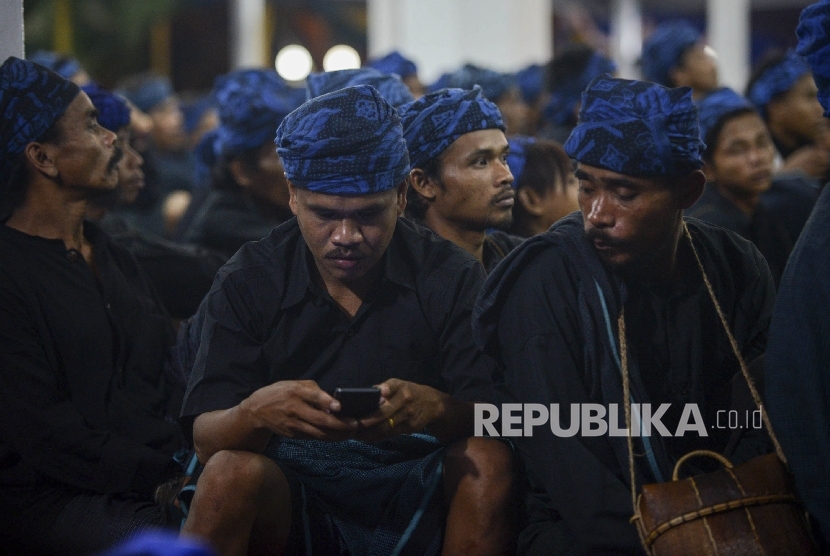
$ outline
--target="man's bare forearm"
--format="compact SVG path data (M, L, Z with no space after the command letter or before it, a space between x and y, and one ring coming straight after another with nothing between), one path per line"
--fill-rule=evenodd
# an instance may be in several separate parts
M199 415L194 422L193 428L194 446L199 460L204 464L213 455L222 450L241 450L259 453L264 450L272 434L269 429L257 426L254 419L246 409L246 400L240 404L229 409L213 411Z

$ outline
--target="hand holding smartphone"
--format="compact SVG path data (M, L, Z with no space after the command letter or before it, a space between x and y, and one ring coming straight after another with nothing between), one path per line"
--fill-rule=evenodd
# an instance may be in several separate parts
M332 396L339 401L341 405L341 410L335 414L338 416L359 419L363 418L375 412L379 408L380 400L380 389L372 387L370 388L336 388Z

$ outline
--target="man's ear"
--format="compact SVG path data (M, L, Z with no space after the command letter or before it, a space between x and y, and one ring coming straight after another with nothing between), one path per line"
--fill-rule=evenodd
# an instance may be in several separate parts
M690 208L702 196L706 182L706 178L703 171L696 170L679 179L678 202L679 208L684 210Z
M396 198L397 212L398 216L404 215L406 207L407 202L407 198L408 180L405 180L396 187L397 200Z
M43 174L52 178L56 178L59 174L54 158L54 148L50 145L44 143L30 142L24 149L24 154L27 161L34 169Z
M410 173L408 181L410 186L422 197L430 203L434 201L437 195L438 184L431 178L420 168L414 168Z
M238 158L234 158L228 162L228 167L231 175L235 182L243 188L247 188L252 183L252 178L249 173L249 170L243 161Z
M524 211L533 216L540 217L544 212L544 208L542 205L542 197L533 189L529 187L520 187L517 192L517 196L518 200L521 204Z
M289 207L292 212L296 217L297 214L297 208L298 204L297 199L297 189L291 181L287 180L287 185L289 193Z

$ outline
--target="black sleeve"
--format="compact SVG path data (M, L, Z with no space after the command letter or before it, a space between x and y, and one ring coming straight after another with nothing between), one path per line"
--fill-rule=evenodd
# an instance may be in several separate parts
M498 338L504 370L503 380L497 385L502 403L559 404L562 425L568 423L571 404L589 402L589 393L583 375L584 361L577 298L577 278L566 259L557 248L552 247L538 256L525 268L512 287L498 320ZM636 552L640 546L636 530L628 521L633 512L629 487L619 475L618 466L606 437L556 436L547 425L534 428L532 436L513 437L531 481L531 491L543 492L549 515L560 515L585 552L593 554L613 554L617 551Z
M4 286L0 291L0 370L0 434L28 466L59 482L100 493L135 492L147 494L164 476L169 459L151 448L106 430L96 428L86 423L67 395L57 368L56 356L42 340L32 305L27 303L23 294L13 288Z

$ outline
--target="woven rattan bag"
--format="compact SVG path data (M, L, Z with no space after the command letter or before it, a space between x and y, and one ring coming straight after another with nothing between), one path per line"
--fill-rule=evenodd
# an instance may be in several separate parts
M631 520L637 527L644 547L649 555L717 556L758 555L783 556L811 556L819 553L810 535L806 515L797 497L782 449L766 416L761 411L764 424L777 451L735 466L718 453L703 450L691 452L677 461L671 482L644 485L638 497L636 493L632 437L628 436L630 475L634 515ZM685 232L721 321L724 327L756 405L761 409L761 401L692 242L691 235L684 224ZM678 476L682 465L691 457L712 457L721 462L723 468L717 471L680 480ZM627 427L631 427L630 389L626 353L624 313L618 319L620 349Z

